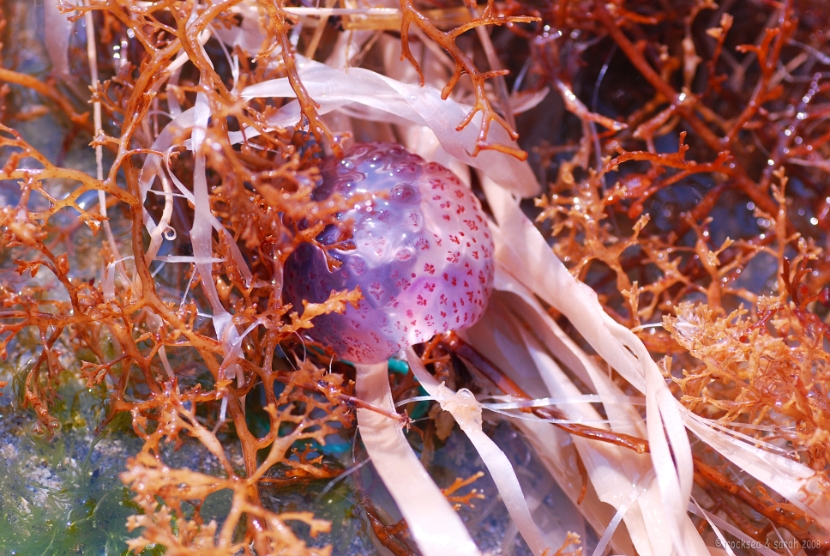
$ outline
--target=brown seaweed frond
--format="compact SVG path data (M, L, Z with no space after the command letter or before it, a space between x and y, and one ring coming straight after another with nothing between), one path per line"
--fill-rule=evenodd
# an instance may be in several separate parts
M144 8L126 0L79 6L74 12L103 23L96 38L99 51L119 51L124 55L98 65L104 82L93 85L92 99L107 117L103 130L88 130L94 145L109 149L114 157L100 179L53 162L9 125L0 126L1 180L17 186L17 201L0 208L1 253L28 282L19 288L5 275L0 294L0 354L22 361L21 402L34 411L36 433L49 434L61 425L51 412L64 371L74 371L90 387L102 388L108 399L100 431L122 411L132 414L134 431L146 441L142 452L130 461L122 480L135 488L140 514L130 524L143 532L132 546L133 550L158 542L177 553L235 554L238 550L274 553L287 549L318 555L328 551L307 547L285 523L301 520L315 535L326 527L307 513L277 515L261 506L257 484L270 469L281 466L317 479L333 474L319 457L299 456L294 444L313 441L324 446L327 435L355 426L342 398L350 393L349 383L303 360L295 372L285 372L293 362L284 355L316 315L339 310L361 298L358 291L334 293L327 302L307 306L302 318L281 300L281 264L294 248L345 208L342 200L316 204L320 220L311 226L301 221L314 203L307 198L317 178L319 142L334 140L327 128L312 125L316 116L307 109L308 129L274 129L266 123L274 103L240 103L231 91L237 86L220 67L224 53L212 35L216 26L239 26L238 0L213 3L163 2ZM222 464L216 475L163 465L164 445L178 446L192 437ZM285 27L271 38L284 46L282 63L253 70L255 56L240 49L234 53L252 70L239 78L249 82L298 74L291 64ZM201 523L197 509L209 494L223 490L233 491L233 511L220 526ZM206 107L212 112L202 131L207 148L195 153L184 145L197 134L176 122L177 115ZM66 103L60 91L48 92L36 78L16 79L10 81L52 101L56 110L85 123ZM261 392L260 425L268 430L254 435L245 419L245 400L255 390ZM228 316L229 328L244 332L231 340L204 321L204 313ZM226 452L228 426L238 444L234 464ZM207 252L207 264L197 263L193 247L201 241ZM197 228L198 219L217 219L216 232ZM230 137L244 127L252 134L239 144ZM82 362L65 355L81 351L87 354ZM200 179L208 194L197 200ZM163 242L167 242L168 254L158 255ZM183 54L187 64L174 61ZM316 136L317 148L307 145Z
M406 59L414 66L419 75L422 87L424 83L424 75L409 46L409 28L413 23L428 37L440 45L454 59L454 68L452 76L442 90L442 98L447 99L462 76L466 74L471 80L475 97L473 106L464 119L455 128L461 130L471 123L477 114L481 113L481 126L472 155L474 156L483 150L493 150L506 153L521 160L526 159L527 155L524 151L499 143L488 142L490 125L494 122L503 128L512 140L518 139L518 134L503 117L495 110L487 96L485 86L487 80L508 74L507 70L496 69L483 72L477 69L471 57L460 48L456 42L459 37L468 31L490 25L508 25L538 21L537 17L498 14L493 0L489 1L484 10L470 21L446 32L439 29L420 11L416 8L411 0L401 0L402 19L401 24L401 60ZM475 13L476 7L472 2L466 2L467 7Z
M140 528L140 535L129 543L131 550L139 551L149 544L158 543L177 554L252 554L251 545L260 554L270 554L288 550L298 554L322 555L330 553L330 548L312 548L294 534L286 522L299 521L309 526L311 538L329 530L329 523L316 519L308 512L290 512L278 514L262 508L256 483L274 464L288 459L290 447L297 441L314 439L324 443L325 436L336 431L328 424L342 416L342 410L329 406L325 397L307 397L302 385L319 380L319 371L305 364L298 372L293 374L278 400L264 408L270 419L270 433L249 443L250 449L267 448L269 454L254 469L249 463L244 472L237 469L217 436L199 421L197 406L209 398L198 388L181 392L175 380L166 383L164 392L133 408L133 416L146 443L141 452L127 462L128 470L120 477L136 494L135 501L145 513L129 518L129 530ZM182 442L182 435L195 437L218 462L221 469L220 475L210 475L183 468L170 468L161 460L164 444ZM220 528L215 521L204 523L198 511L207 497L220 491L230 491L232 495L231 509ZM247 520L255 524L244 543L236 538L237 527ZM151 431L140 428L150 423L146 417L154 414L155 429ZM239 416L232 406L231 416Z

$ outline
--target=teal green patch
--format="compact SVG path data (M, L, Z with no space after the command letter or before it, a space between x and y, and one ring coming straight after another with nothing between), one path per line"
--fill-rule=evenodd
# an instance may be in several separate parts
M118 474L122 469L126 455L137 450L141 442L119 422L94 439L90 434L106 409L107 397L104 387L89 388L70 371L61 372L57 395L50 406L50 412L61 426L52 438L31 434L36 418L31 411L22 411L12 406L0 407L0 536L0 554L25 556L120 555L127 553L127 541L139 533L126 530L127 517L140 512L131 499L132 493L119 481ZM20 388L20 377L25 377L28 367L22 364L14 373L13 387ZM162 548L147 548L141 555L150 556L163 554ZM104 455L98 447L105 439L110 456Z
M402 360L393 358L389 360L388 365L390 371L400 374L404 375L409 372L409 367L407 362Z

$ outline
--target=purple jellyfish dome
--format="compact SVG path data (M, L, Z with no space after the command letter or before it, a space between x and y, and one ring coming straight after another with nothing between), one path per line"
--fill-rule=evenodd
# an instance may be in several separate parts
M342 264L331 270L322 249L311 244L301 244L287 260L284 269L284 292L286 300L301 314L304 300L317 303L325 301L333 290L342 291L359 287L364 295L357 308L350 306L341 314L316 316L309 336L330 346L343 358L358 363L377 363L387 359L405 346L425 341L438 333L470 326L482 316L493 286L494 266L494 246L486 218L476 197L446 168L409 152L399 145L388 143L356 144L342 160L328 158L321 165L322 181L313 192L314 200L324 200L336 192L348 198L359 194L370 198L338 216L342 222L352 222L353 238L328 251L330 256ZM328 229L317 238L321 244L331 245L338 239L336 230Z

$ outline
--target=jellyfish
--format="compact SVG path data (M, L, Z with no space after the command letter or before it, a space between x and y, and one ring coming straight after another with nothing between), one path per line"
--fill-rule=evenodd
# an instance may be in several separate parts
M494 243L478 198L450 171L436 162L429 162L393 143L356 144L342 159L327 158L321 165L322 179L312 194L316 201L323 201L337 194L353 202L352 208L338 215L343 227L331 225L315 239L327 249L329 260L319 245L301 244L287 260L284 269L284 296L301 313L304 302L323 303L332 292L359 288L363 295L356 307L348 306L343 312L317 316L308 334L356 366L356 394L360 399L379 408L395 411L388 382L387 360L403 348L429 340L433 335L470 326L482 316L493 288L494 270ZM450 548L459 555L480 553L455 511L428 475L404 437L401 424L374 410L358 408L358 428L370 459L398 505L423 555L445 555Z

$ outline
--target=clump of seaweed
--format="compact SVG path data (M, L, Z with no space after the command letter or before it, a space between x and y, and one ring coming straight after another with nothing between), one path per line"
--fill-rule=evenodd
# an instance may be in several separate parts
M242 437L244 449L252 451L267 450L267 455L252 469L237 472L215 434L201 423L193 409L206 395L197 388L181 393L175 380L166 383L164 392L132 408L133 426L146 443L140 453L127 461L127 469L120 478L136 493L135 501L145 513L131 517L127 525L130 530L140 528L140 536L129 542L130 549L139 552L149 545L158 544L176 553L236 554L253 550L260 555L290 551L298 553L323 554L328 550L307 547L285 523L292 520L307 524L311 538L329 530L330 523L315 518L310 512L274 513L262 507L257 484L277 463L288 467L287 475L325 476L322 469L306 458L291 458L292 447L298 442L313 440L324 443L326 436L337 432L330 423L348 420L345 407L329 396L339 385L340 375L323 375L320 369L308 363L293 372L278 398L263 408L270 418L271 431L262 437ZM220 461L225 477L197 473L186 469L171 469L160 459L162 442L180 442L182 433L196 438ZM234 493L230 511L220 528L215 521L204 523L197 512L190 514L183 509L185 504L199 507L211 494L227 489ZM306 389L319 384L330 385L317 396L307 394ZM249 525L244 539L236 538L237 528L247 518ZM151 421L155 421L152 431L147 428Z
M553 176L550 193L538 200L539 220L550 227L556 252L572 272L594 288L608 314L636 332L654 356L665 355L664 373L673 380L683 406L727 432L814 470L820 483L826 484L825 340L822 296L826 286L823 199L827 177L814 153L824 150L826 126L820 111L826 58L814 33L822 24L807 2L784 3L762 9L750 24L743 16L760 5L744 3L726 6L691 1L666 12L654 5L640 5L633 12L621 4L594 3L590 8L591 18L565 9L556 14L566 36L578 33L594 41L588 48L604 63L591 69L568 63L574 44L555 51L561 63L553 67L548 56L533 56L539 82L555 86L560 81L587 88L581 95L620 123L621 130L589 118L565 100L565 108L582 119L582 125L567 127L574 135L536 149ZM729 520L766 547L776 525L786 527L808 554L826 552L825 534L811 528L814 520L755 483L759 473L730 469L704 450L696 461L695 482L704 494L702 507ZM726 485L737 472L747 488L730 493ZM622 87L620 78L640 80L638 92ZM607 97L618 93L621 103Z
M402 0L399 6L222 0L43 2L52 72L27 70L16 29L31 7L7 0L3 12L0 234L4 269L0 292L0 355L18 366L13 382L38 436L60 435L60 386L71 379L104 394L99 432L127 415L144 447L126 461L121 478L133 495L131 551L148 553L161 545L171 554L329 554L318 538L332 526L305 510L276 511L263 500L262 489L343 479L329 448L356 435L356 409L408 433L427 464L447 441L456 421L478 451L532 553L581 554L578 538L563 524L551 524L508 458L487 435L491 412L507 414L563 492L560 501L596 533L595 552L705 554L711 546L821 554L830 551L826 498L828 486L828 258L826 10L813 1L739 2L509 1L452 5ZM283 300L283 265L301 244L314 244L324 252L348 246L351 230L339 217L367 199L313 196L324 156L341 157L352 139L395 141L450 166L487 203L496 242L496 291L482 321L469 330L440 336L405 353L411 372L392 376L389 398L373 405L354 391L355 368L303 334L318 316L361 303L361 291L332 291L327 301L294 308ZM398 555L424 542L367 495L355 499L378 541ZM194 441L218 463L215 475L168 463L168 450ZM443 491L459 512L479 512L479 490L457 493L479 475L459 470ZM69 129L56 155L30 134L29 123L48 117ZM204 520L200 509L219 492L231 493L227 516ZM535 229L512 197L538 195L535 174L545 186L535 202ZM80 170L67 158L80 149L95 155L95 164ZM437 405L424 411L422 388ZM423 420L396 413L396 402ZM359 464L350 471L361 485Z
M332 476L320 460L295 447L313 442L324 447L328 436L353 430L351 383L297 354L297 337L316 316L358 302L360 291L334 292L324 304L304 303L302 314L282 300L282 264L299 243L318 244L317 236L357 199L330 198L317 203L310 197L324 145L341 155L341 139L320 116L300 77L289 32L298 19L281 5L238 1L161 3L146 9L130 1L77 4L46 3L45 19L64 40L46 41L55 71L47 83L13 69L3 69L8 111L29 87L76 126L73 133L90 133L97 156L97 178L52 161L10 126L2 126L3 179L15 184L14 201L3 206L2 227L6 258L15 262L19 274L42 283L17 290L10 284L3 289L2 355L17 358L32 345L34 359L23 368L22 407L33 410L35 435L52 435L62 426L52 411L61 372L71 370L90 388L104 387L109 401L99 431L124 412L130 412L135 433L146 442L141 452L129 460L122 479L136 494L135 502L143 512L129 521L141 534L129 544L135 552L157 543L177 553L328 552L306 546L284 522L291 519L307 524L311 538L327 526L306 512L277 514L262 507L258 485L278 466L287 477L323 478ZM239 93L246 87L284 78L299 101L300 117L286 127L269 123L280 106L267 99L240 102ZM168 467L163 460L164 445L180 445L186 437L196 438L219 463L223 477ZM225 489L234 492L229 513L222 524L202 522L198 509L208 496ZM80 113L72 103L87 100L74 88L54 87L73 68L90 72L93 111ZM229 427L241 446L242 469L232 463L217 434ZM72 27L86 26L88 64L69 65L83 45L69 43ZM482 73L476 91L487 121L478 140L484 147L490 120L502 121L485 98ZM261 392L258 431L250 430L245 399ZM526 19L500 18L488 13L441 42L478 26ZM98 247L93 260L85 260L77 250L77 236ZM88 360L68 360L60 354L88 350ZM77 230L74 239L61 231L68 219ZM84 275L97 267L104 270L91 280ZM6 121L42 115L17 113ZM32 330L37 337L32 343L21 341ZM434 29L426 18L415 25ZM469 59L463 69L476 71Z

